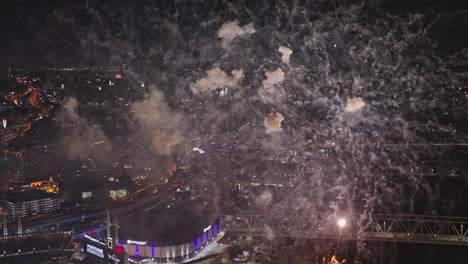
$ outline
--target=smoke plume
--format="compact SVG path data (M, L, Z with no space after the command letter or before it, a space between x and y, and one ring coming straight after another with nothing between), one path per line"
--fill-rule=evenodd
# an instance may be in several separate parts
M289 60L290 56L293 52L290 48L284 46L280 46L278 50L282 55L282 62L286 64L289 64Z
M281 125L281 124L284 119L283 115L281 113L277 112L276 114L269 116L265 118L264 123L266 129L266 133L269 134L270 134L274 132L280 131L282 130Z
M271 72L265 72L266 79L262 81L262 84L263 88L270 88L277 84L278 84L284 81L284 73L281 68L279 68L275 71Z
M181 131L183 127L183 115L171 110L165 101L164 94L154 87L151 87L151 91L146 98L133 104L134 116L142 128L145 137L149 137L155 150L161 154L168 154L172 151L173 147L181 142L183 138Z
M222 44L224 48L227 48L232 42L235 38L245 35L250 35L256 32L254 27L252 23L242 26L244 27L239 26L239 22L238 20L234 20L234 21L224 23L219 30L217 34L219 38L222 38L223 44Z
M65 127L71 129L62 137L62 143L64 146L66 151L70 158L86 158L90 157L96 160L106 160L111 154L111 142L104 133L100 126L91 124L84 118L79 115L78 110L79 102L73 97L69 97L64 100L61 111L59 114L60 119Z
M347 99L347 103L345 109L346 112L355 112L359 110L365 106L365 104L364 100L360 97L355 97Z
M231 72L231 76L228 76L226 72L217 67L207 71L207 76L197 81L191 85L191 89L193 94L199 94L214 90L218 88L227 87L237 87L239 83L243 77L243 70L234 70Z

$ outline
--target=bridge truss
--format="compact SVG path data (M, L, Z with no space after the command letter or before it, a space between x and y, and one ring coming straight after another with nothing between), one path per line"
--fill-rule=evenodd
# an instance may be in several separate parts
M459 245L468 246L468 218L458 217L447 217L416 215L392 215L388 214L354 215L340 218L335 216L331 217L280 214L276 215L264 215L248 214L226 215L222 216L223 227L231 234L243 234L259 236L291 237L313 239L362 240L440 244ZM341 227L337 224L339 219L345 219L346 224Z

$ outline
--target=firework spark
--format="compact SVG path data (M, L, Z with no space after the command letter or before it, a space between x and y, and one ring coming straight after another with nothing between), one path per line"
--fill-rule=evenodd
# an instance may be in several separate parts
M322 258L322 262L319 262L319 261L317 258L315 264L342 264L346 262L346 259L344 259L340 261L336 256L337 255L333 255L330 257L324 257Z

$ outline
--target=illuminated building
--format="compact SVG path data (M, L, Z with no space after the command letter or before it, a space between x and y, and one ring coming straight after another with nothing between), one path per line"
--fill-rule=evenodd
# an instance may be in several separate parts
M90 200L93 195L93 193L91 192L81 192L81 198L83 201L88 200Z
M60 204L57 198L53 195L41 190L32 190L24 192L16 193L8 193L6 198L4 206L10 216L15 217L19 215L23 217L26 216L52 212L60 209Z
M59 187L57 183L55 181L54 183L53 177L50 177L48 181L43 181L31 182L30 184L30 188L33 189L39 189L47 192L48 193L56 193L59 191Z
M197 234L190 240L186 240L166 242L147 241L143 241L128 239L120 239L119 242L120 247L124 248L131 259L139 260L141 262L153 263L170 262L180 262L193 256L196 254L211 241L215 239L220 232L220 224L218 220L214 224L210 225L202 230L198 230Z
M122 198L128 195L128 193L126 189L116 189L114 190L109 190L109 197L110 195L111 199L116 200L120 198Z
M200 204L201 200L195 200L176 205L170 209L155 208L154 210L143 210L132 213L127 219L119 221L118 228L119 235L118 244L120 247L124 248L129 257L137 262L157 263L168 262L180 262L193 257L210 243L216 239L220 233L220 220L217 216L216 209L210 205L197 209L197 214L193 215L193 208ZM180 217L182 215L187 217Z

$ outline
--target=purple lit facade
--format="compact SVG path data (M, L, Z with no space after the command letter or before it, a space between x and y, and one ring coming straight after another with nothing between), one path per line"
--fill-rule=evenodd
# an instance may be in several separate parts
M148 258L152 258L158 261L164 262L171 261L179 261L194 255L199 251L220 233L220 228L219 221L211 226L208 230L201 230L201 231L196 238L188 242L176 242L164 243L148 241L134 241L130 238L126 239L121 239L119 245L125 249L125 251L129 253L130 257Z
M198 239L195 239L193 243L194 243L194 251L198 251L199 247L198 249Z

